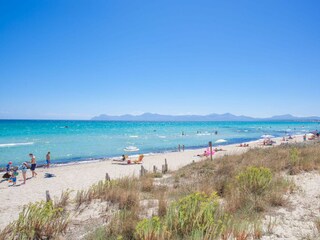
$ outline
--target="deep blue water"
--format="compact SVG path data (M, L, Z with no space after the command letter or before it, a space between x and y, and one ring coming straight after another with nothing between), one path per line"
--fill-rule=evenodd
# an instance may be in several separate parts
M128 146L137 146L140 150L136 153L149 153L169 151L176 151L178 144L185 145L186 148L194 148L206 146L209 140L213 142L219 139L225 139L230 143L238 143L258 139L264 134L269 134L275 136L283 136L286 134L301 134L316 130L320 130L320 122L118 122L96 121L72 121L28 120L0 120L0 167L2 167L9 161L13 161L15 166L25 161L29 161L28 153L35 153L38 163L44 163L46 153L50 151L54 163L61 163L106 157L120 156L125 153L123 149ZM213 132L218 131L217 135Z

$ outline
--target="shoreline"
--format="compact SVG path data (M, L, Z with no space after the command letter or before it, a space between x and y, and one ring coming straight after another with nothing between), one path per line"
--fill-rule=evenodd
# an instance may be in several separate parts
M94 158L87 157L81 158L81 157L73 159L65 160L59 159L61 160L53 160L51 164L50 163L50 168L61 167L71 165L85 164L103 161L111 161L114 159L120 159L122 155L111 155L107 156L103 156ZM130 157L134 157L139 155L142 154L145 156L161 154L166 154L170 153L179 152L178 150L168 150L164 151L158 150L160 151L149 152L145 152L141 151L133 153L134 152L127 152L130 154L124 154L129 156ZM255 138L248 141L231 141L231 143L228 142L224 143L214 143L213 141L213 148L218 147L220 147L232 145L243 143L248 143L255 142L263 139L261 138ZM207 146L203 145L201 146L197 146L185 147L185 151L188 150L199 150L207 148ZM37 164L37 168L43 168L47 165L41 161L41 163ZM4 173L6 170L5 165L4 167L0 167L0 174ZM14 167L18 167L23 163L16 165L14 165ZM283 137L276 137L272 139L274 139L281 138ZM292 135L295 136L301 136L299 135ZM55 164L54 161L58 161Z
M196 155L202 154L206 148L200 148L198 149L187 149L183 152L177 152L161 153L150 155L144 155L143 164L113 164L110 159L106 159L94 162L90 161L83 164L75 164L61 165L48 169L41 168L35 169L39 176L27 180L25 185L21 184L21 173L17 178L17 186L13 187L9 186L7 181L0 183L0 197L1 201L0 210L1 214L0 221L0 230L9 223L17 218L24 205L36 201L45 200L45 192L49 190L52 199L59 197L63 191L71 190L73 195L78 190L85 189L101 180L105 179L106 173L113 179L129 176L138 176L142 165L147 171L152 171L154 165L160 170L166 158L168 164L169 170L174 171L193 162L197 162L204 159ZM219 151L214 154L213 159L219 158L225 155L236 155L241 154L253 148L259 147L272 148L272 146L262 146L260 140L248 142L250 147L239 147L239 143L220 146L225 151ZM288 144L302 142L303 137L298 135L288 142ZM55 175L57 177L48 178L44 178L44 174L48 172ZM272 138L276 142L275 146L280 144L282 138ZM29 169L26 177L30 177L31 173Z

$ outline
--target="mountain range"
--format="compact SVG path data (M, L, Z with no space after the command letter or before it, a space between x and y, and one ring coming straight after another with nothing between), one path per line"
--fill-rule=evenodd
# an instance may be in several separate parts
M91 120L106 121L320 121L320 117L316 116L304 117L297 117L289 114L273 116L268 118L256 118L242 115L238 116L230 113L220 114L198 115L164 115L152 113L146 113L139 115L134 115L128 114L117 116L112 116L104 114L99 115L92 118Z

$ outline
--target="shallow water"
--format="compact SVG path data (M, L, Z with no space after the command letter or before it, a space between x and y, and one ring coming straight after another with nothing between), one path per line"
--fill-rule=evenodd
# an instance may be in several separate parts
M320 128L320 122L118 122L96 121L78 121L6 120L0 120L0 167L2 167L9 161L13 161L15 166L16 165L29 160L28 153L35 153L38 163L44 163L46 153L50 150L53 163L63 163L93 159L104 157L112 157L127 153L123 149L128 146L136 146L140 151L135 153L150 153L170 151L176 151L179 144L185 145L185 149L203 147L207 145L209 141L215 142L219 139L224 139L228 142L213 145L219 145L244 142L258 139L265 134L272 135L276 137L283 136L287 134L303 134ZM216 130L219 134L214 134Z

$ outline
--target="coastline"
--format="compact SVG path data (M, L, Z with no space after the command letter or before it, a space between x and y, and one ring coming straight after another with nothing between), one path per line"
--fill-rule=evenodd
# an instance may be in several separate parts
M63 159L53 160L50 166L54 168L57 167L61 167L71 165L85 164L103 161L111 161L115 159L120 159L122 155L109 155L107 156L103 156L94 158L90 157L86 157L73 159ZM255 142L261 140L261 138L234 138L236 139L232 139L231 143L228 142L219 144L213 143L213 148L239 144L244 142L249 143ZM176 147L176 150L160 150L152 152L145 152L141 151L137 152L133 152L126 154L124 154L130 157L135 157L141 154L145 156L162 154L166 154L170 153L179 152ZM196 150L202 150L204 149L208 146L204 144L201 146L189 146L185 148L185 151ZM37 168L42 168L46 166L46 164L41 161L40 164L37 164ZM0 167L0 174L4 173L6 170L5 165L4 167ZM22 164L17 164L19 165L14 165L14 167L18 167ZM280 138L281 137L276 137L274 139ZM299 135L293 135L296 136L301 136ZM247 141L242 141L244 140L249 140Z
M38 176L27 181L26 185L22 185L14 187L9 187L7 182L0 183L1 201L0 210L1 214L0 223L0 230L10 222L16 219L25 204L36 201L45 200L45 193L48 189L52 198L59 197L62 192L69 189L73 191L72 195L78 190L84 189L105 178L107 172L112 180L113 179L128 176L138 176L140 171L141 165L128 165L112 164L110 158L92 162L90 161L85 163L60 165L49 169L39 168L37 170ZM183 152L177 152L161 153L149 155L146 154L142 166L150 172L155 165L159 170L166 159L170 170L174 171L188 164L203 160L198 155L203 153L206 148L200 148L196 149L188 149ZM227 155L234 155L243 153L252 148L260 147L273 148L270 146L261 146L261 141L257 140L249 142L249 147L239 147L239 144L232 144L221 146L226 151L219 151L212 157L215 159ZM297 135L287 143L296 143L304 141L301 135ZM46 171L53 174L57 177L49 178L43 178ZM281 144L281 138L274 138L275 145ZM17 185L21 184L21 174L20 173L17 180ZM29 170L26 177L28 177L32 174Z

